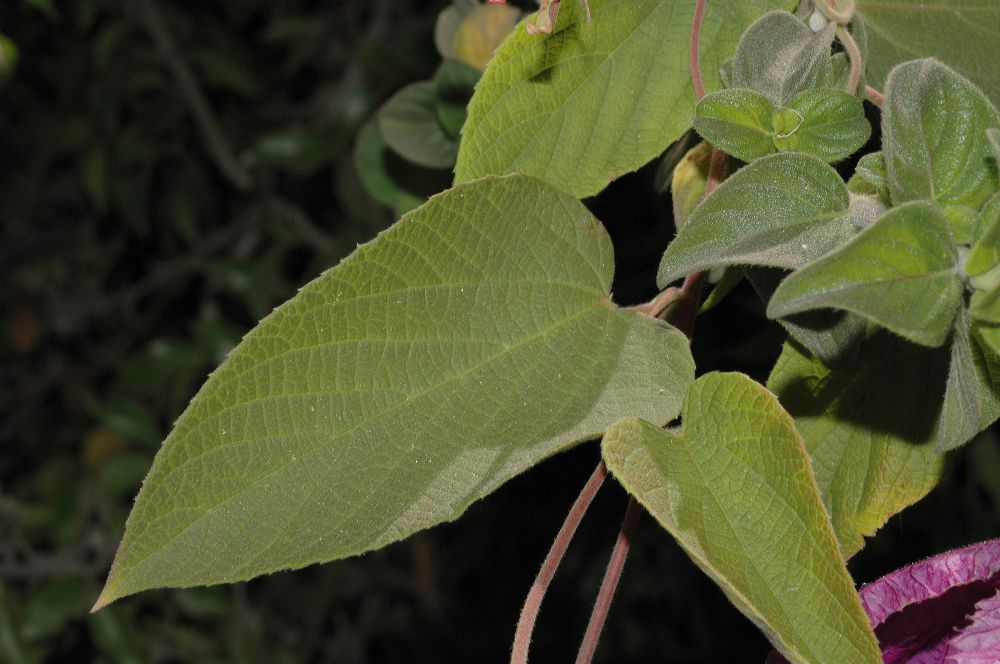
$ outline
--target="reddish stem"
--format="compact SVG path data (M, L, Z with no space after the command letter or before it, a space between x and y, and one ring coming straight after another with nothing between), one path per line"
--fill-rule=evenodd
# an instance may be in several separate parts
M606 569L604 577L575 664L590 664L596 651L597 645L625 564L631 540L642 511L636 500L630 497L623 523Z
M883 93L877 89L869 85L865 85L865 95L875 105L881 109L885 102L885 100Z
M575 501L559 531L526 598L518 623L512 648L511 664L527 664L531 637L542 600L569 545L582 519L594 497L607 476L607 469L602 460L597 466Z
M706 92L702 76L700 64L700 41L702 24L707 0L696 0L694 15L691 28L690 43L690 63L691 75L695 93L697 99L700 100L705 96Z

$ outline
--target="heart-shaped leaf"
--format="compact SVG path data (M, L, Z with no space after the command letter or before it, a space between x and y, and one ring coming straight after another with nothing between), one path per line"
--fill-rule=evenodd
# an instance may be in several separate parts
M824 308L842 309L856 313L914 342L929 346L938 346L944 343L961 300L963 288L957 269L957 254L945 218L935 205L924 202L912 202L891 210L840 249L792 273L776 290L768 305L768 317L778 318L806 311Z
M498 49L472 99L456 166L456 181L466 181L486 175L519 172L542 178L579 197L595 194L616 177L636 169L657 156L688 129L696 100L690 78L689 42L695 3L666 0L590 0L592 19L589 28L584 9L576 1L563 3L552 35L530 35L520 28ZM742 0L736 3L709 2L705 11L701 47L701 67L708 89L719 88L718 71L748 25L768 10L795 6L794 0Z
M988 99L969 81L936 60L927 59L905 63L894 69L888 78L883 113L883 143L893 204L898 204L912 200L931 199L943 206L956 205L978 208L997 191L1000 179L986 130L1000 125L1000 117Z
M306 287L257 326L204 385L160 449L127 522L125 534L98 606L147 588L221 583L353 555L396 541L420 529L457 517L473 502L537 462L580 441L594 438L625 414L665 423L676 416L694 370L686 338L670 326L615 307L609 297L613 267L612 247L606 232L578 201L530 177L483 178L435 197Z
M858 599L812 475L811 464L792 420L772 394L742 374L709 374L696 380L684 402L683 432L668 432L641 420L630 419L617 423L606 434L602 448L606 465L626 489L673 535L696 564L720 586L734 604L758 626L784 655L795 663L880 662L878 647Z
M665 252L658 272L658 283L662 287L691 272L724 265L756 265L791 268L804 264L845 243L854 233L847 212L850 200L846 186L835 170L815 157L796 153L773 155L760 159L736 172L697 207Z

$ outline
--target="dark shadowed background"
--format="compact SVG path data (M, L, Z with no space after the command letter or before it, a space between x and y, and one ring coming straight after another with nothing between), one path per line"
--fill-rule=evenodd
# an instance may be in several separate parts
M207 375L254 323L306 282L391 223L405 204L371 185L383 173L353 156L357 137L387 99L406 84L431 78L442 62L433 27L447 0L222 0L186 3L145 0L4 0L0 6L0 651L0 662L285 663L505 662L521 601L567 509L599 457L596 442L552 459L473 507L461 520L363 557L228 586L142 593L89 616L134 496L163 436ZM767 643L648 516L642 520L597 658L604 662L761 662ZM860 582L931 553L998 534L1000 450L990 433L953 456L945 481L926 501L891 521L851 566ZM573 661L627 498L612 479L599 495L557 577L536 628L533 662ZM656 193L654 163L587 202L613 235L620 265L615 300L630 305L651 297L658 258L672 233L669 194ZM695 348L700 370L737 368L763 380L782 340L751 293L741 290L724 306L701 318ZM389 153L384 171L398 174L412 200L448 186L448 171L414 169Z

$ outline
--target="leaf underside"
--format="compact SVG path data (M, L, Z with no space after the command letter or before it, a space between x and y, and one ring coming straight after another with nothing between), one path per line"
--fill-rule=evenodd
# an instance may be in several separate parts
M675 417L694 370L686 338L672 327L615 307L608 296L614 263L608 234L579 202L530 177L508 176L468 183L435 197L306 287L257 326L204 385L163 445L137 499L98 607L125 595L156 587L178 587L237 581L270 572L353 555L396 541L415 531L457 517L471 503L539 461L579 441L595 438L624 414L664 423Z

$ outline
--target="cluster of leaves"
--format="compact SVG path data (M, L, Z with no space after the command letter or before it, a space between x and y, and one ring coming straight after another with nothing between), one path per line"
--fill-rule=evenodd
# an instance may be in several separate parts
M882 661L871 601L859 597L846 563L888 518L925 495L941 478L944 451L961 445L1000 416L996 374L998 211L995 107L969 80L934 59L900 62L911 53L939 56L997 96L990 74L937 39L924 39L925 25L886 25L884 2L867 2L850 25L829 24L792 0L707 3L700 57L711 93L699 102L689 82L688 38L696 3L595 0L562 5L545 38L518 29L501 45L477 85L465 118L447 98L447 60L433 80L402 92L385 106L368 132L368 185L390 183L382 202L403 210L421 198L387 173L385 153L440 171L454 159L456 185L411 212L262 320L229 355L179 419L152 463L97 607L145 589L224 583L369 551L461 514L469 505L541 460L582 441L603 436L602 455L608 469L791 662ZM790 336L765 387L739 373L709 373L695 379L695 363L686 336L668 323L612 303L613 250L602 225L580 201L660 154L692 126L715 147L746 163L708 196L712 147L697 145L674 173L677 236L665 251L657 280L661 289L687 274L726 269L711 305L746 277ZM859 151L872 132L859 97L864 76L885 89L881 152L861 158L847 183L831 165ZM505 10L457 3L446 16L461 17ZM992 577L991 569L944 583L965 586ZM984 22L1000 23L1000 11L981 0ZM946 33L966 9L948 8ZM899 58L883 42L907 45ZM901 602L881 617L905 611Z

